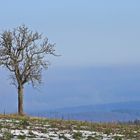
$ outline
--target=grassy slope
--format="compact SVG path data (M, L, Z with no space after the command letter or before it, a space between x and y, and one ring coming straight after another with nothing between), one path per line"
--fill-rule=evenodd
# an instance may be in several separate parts
M108 135L112 133L113 134L121 134L125 136L125 138L131 138L140 139L140 125L129 124L125 124L109 123L95 123L79 121L69 120L68 121L62 120L51 119L43 118L32 117L26 116L8 115L0 115L0 119L5 120L18 120L20 122L18 126L18 129L20 126L20 129L27 129L27 126L30 124L42 124L42 127L44 124L48 124L53 128L58 128L60 130L73 130L71 129L80 130L86 130L99 132L103 132L104 134L108 134ZM3 126L0 124L2 129L2 128L11 127L7 125Z

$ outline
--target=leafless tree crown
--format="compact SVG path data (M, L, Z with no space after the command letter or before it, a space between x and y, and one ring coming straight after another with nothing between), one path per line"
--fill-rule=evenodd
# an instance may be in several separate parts
M42 35L37 32L33 32L30 30L24 25L22 25L11 31L9 30L3 32L0 36L0 65L1 65L7 68L11 72L12 84L20 86L21 85L22 86L26 83L30 83L30 81L34 87L37 83L41 83L41 78L42 70L43 68L47 69L49 63L46 59L46 54L50 54L55 55L54 52L54 44L49 43L47 38L43 39Z

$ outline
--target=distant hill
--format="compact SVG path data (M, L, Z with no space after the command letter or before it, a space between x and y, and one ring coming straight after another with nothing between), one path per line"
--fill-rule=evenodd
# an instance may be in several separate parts
M110 122L123 121L127 121L131 120L140 119L140 102L138 101L134 101L136 102L126 102L114 103L95 105L89 105L73 107L63 108L50 111L41 111L38 115L46 117L45 116L52 118L61 118L66 119L83 120L89 121L104 122Z
M57 109L55 110L58 111L65 113L75 113L84 112L88 112L97 111L106 112L114 110L120 110L118 109L123 110L140 110L140 101L133 101L129 102L125 102L111 103L107 104L91 105L87 105L72 107Z

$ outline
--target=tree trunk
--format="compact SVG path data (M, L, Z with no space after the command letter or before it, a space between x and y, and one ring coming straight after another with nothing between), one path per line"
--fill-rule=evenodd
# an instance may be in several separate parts
M24 114L23 107L23 86L18 86L18 115L23 115Z

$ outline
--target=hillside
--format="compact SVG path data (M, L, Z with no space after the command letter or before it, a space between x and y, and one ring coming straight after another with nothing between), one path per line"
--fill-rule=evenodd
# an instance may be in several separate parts
M29 112L30 115L34 115L43 117L58 118L77 120L87 121L102 122L117 122L119 121L126 122L130 120L140 119L140 102L138 101L129 102L122 102L106 104L93 105L89 105L70 107L62 108L49 111L45 110L38 112L38 114L37 114L33 112Z
M105 123L94 123L78 121L72 121L56 120L43 118L29 117L24 117L26 116L21 117L10 115L1 115L0 118L0 139L5 140L10 140L20 139L33 140L37 139L38 140L120 140L131 139L136 140L140 139L140 127L139 125L131 124L132 125L125 124Z

